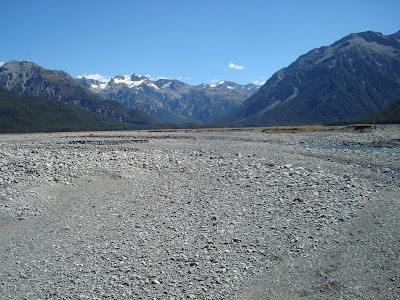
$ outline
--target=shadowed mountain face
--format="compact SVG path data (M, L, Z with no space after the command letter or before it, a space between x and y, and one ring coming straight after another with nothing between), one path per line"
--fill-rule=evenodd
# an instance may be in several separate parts
M400 124L400 99L399 99L383 110L363 118L364 122L380 124Z
M289 66L278 71L252 96L246 101L233 113L223 119L218 123L231 126L259 126L315 124L354 118L383 109L400 97L400 32L386 36L379 33L369 31L357 34L351 34L329 46L315 49L300 57Z
M150 114L165 123L185 123L190 122L203 123L212 121L219 117L231 112L235 109L256 91L260 88L254 84L240 85L233 82L225 81L221 81L214 85L203 84L198 86L192 86L177 80L161 79L153 81L141 75L135 74L124 76L116 76L106 83L82 77L76 80L81 84L102 96L106 99L113 99L119 101L129 107L140 109Z
M62 71L45 69L34 63L27 62L12 61L3 65L0 69L0 88L8 90L17 94L28 96L39 96L45 98L58 100L63 102L77 104L92 112L99 114L103 114L121 121L139 125L154 125L158 123L156 119L137 109L129 109L116 101L105 100L100 96L79 84L76 80L67 73Z
M103 114L99 114L91 112L80 106L51 99L35 96L27 96L19 95L0 88L0 133L42 132L80 131L117 130L140 129L140 127L130 123L122 122L116 119Z
M382 110L354 119L348 120L344 120L328 123L326 125L336 125L359 124L400 124L400 98L394 102L388 107Z

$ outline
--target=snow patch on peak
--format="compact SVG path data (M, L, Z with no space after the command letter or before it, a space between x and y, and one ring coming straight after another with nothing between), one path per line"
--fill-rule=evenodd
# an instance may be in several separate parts
M171 85L172 81L170 82L169 82L163 85L162 88L167 88Z
M159 89L154 83L150 82L146 84L148 85L148 86L153 88L159 90Z
M100 83L98 84L91 84L91 88L94 89L100 88L101 89L105 89L107 87L107 83Z
M133 81L131 76L130 75L126 75L124 76L118 76L113 78L112 81L116 84L124 84L131 88L141 85L145 80L135 80Z
M225 83L225 81L223 80L221 81L220 81L215 85L217 86Z

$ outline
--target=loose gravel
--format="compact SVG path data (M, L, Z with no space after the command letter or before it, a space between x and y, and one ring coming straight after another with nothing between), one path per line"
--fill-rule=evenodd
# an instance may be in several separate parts
M0 299L307 299L389 299L400 298L399 253L399 216L400 150L400 127L374 127L367 132L338 131L289 134L267 134L258 130L236 131L118 132L0 135ZM389 151L342 149L328 148L337 145L394 149Z

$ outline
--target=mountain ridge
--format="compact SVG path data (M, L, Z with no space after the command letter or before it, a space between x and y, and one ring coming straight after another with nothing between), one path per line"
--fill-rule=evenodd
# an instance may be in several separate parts
M140 126L129 123L119 121L111 117L94 113L74 104L36 96L25 96L16 94L4 89L0 89L0 133L44 132L81 131L116 130L141 129Z
M350 120L343 120L325 124L331 126L341 125L360 124L400 124L400 99L398 99L389 106L380 111L365 115L359 118Z
M104 114L123 122L126 122L138 125L155 125L159 123L157 120L141 111L136 109L129 109L116 101L105 100L102 97L78 83L74 78L64 71L56 70L48 70L32 62L23 61L19 62L14 60L5 64L0 67L0 87L20 95L29 96L37 96L60 101L67 103L73 103L83 107L89 111L99 114Z
M232 111L256 91L260 88L253 84L242 85L229 81L221 81L214 85L204 84L193 86L175 79L162 79L152 80L142 75L135 74L123 76L119 75L112 78L106 83L83 77L75 79L81 84L105 98L118 100L126 106L140 109L150 114L165 123L185 123L189 122L204 123L211 121L223 115Z
M287 67L279 70L254 94L248 99L233 113L219 120L214 124L223 124L229 126L250 126L299 125L324 123L356 117L382 109L400 97L400 47L399 32L387 36L371 31L355 34L351 34L330 45L314 49L301 56Z

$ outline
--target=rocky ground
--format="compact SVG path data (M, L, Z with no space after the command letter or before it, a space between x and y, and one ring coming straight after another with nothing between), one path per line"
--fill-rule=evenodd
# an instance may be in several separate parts
M266 134L260 130L234 131L124 132L0 135L0 294L2 299L243 299L394 299L400 297L400 226L399 221L400 127L388 126L360 132L351 130L289 134Z

